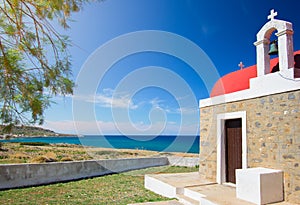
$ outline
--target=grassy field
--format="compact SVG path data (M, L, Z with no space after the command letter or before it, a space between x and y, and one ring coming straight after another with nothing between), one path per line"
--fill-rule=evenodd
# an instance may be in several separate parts
M169 200L169 199L161 196L149 191L144 188L144 174L155 173L174 173L198 171L198 168L193 168L168 166L166 167L158 167L139 170L118 174L104 176L95 178L65 183L61 183L44 186L0 191L0 204L76 204L114 204L119 205L133 203L152 201L158 201Z

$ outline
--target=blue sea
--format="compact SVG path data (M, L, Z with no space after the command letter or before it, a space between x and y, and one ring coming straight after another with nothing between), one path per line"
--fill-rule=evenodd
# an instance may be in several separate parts
M132 149L147 150L167 152L176 152L195 153L199 153L199 136L165 136L167 135L159 136L128 136L114 135L96 136L86 135L82 137L73 136L67 137L40 137L20 138L16 138L8 140L0 140L3 142L36 142L57 143L80 144L86 146L101 147L105 148L128 149Z

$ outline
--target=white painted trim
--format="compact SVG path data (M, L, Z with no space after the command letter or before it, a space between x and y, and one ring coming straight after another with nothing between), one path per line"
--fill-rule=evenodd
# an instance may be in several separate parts
M226 182L225 157L225 141L224 126L225 120L232 119L236 119L241 118L242 120L242 167L243 169L247 169L247 130L246 111L238 111L240 112L235 112L218 114L217 117L217 174L216 178L218 184L222 184Z
M235 92L223 95L205 99L199 100L199 107L201 108L221 104L249 99L280 93L292 91L300 89L300 79L288 79L283 76L278 72L272 73L258 77L250 79L250 88L245 90ZM286 70L292 73L293 69Z
M236 184L230 183L231 182L227 182L222 184L229 187L233 187L236 188Z

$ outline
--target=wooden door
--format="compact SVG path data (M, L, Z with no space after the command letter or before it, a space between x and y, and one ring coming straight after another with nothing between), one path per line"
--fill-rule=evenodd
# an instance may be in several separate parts
M237 169L241 169L242 167L242 120L240 119L231 119L225 121L225 132L226 136L225 141L226 166L226 182L235 183L236 183L236 177L235 170Z

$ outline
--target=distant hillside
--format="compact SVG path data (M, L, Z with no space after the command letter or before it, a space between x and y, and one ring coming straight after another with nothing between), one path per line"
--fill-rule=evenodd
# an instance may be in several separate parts
M28 137L35 136L66 136L68 135L56 133L53 131L48 129L44 129L39 127L29 126L17 126L13 127L11 132L7 133L3 128L5 127L2 125L0 125L0 135L11 135L11 137L26 136L30 136Z

